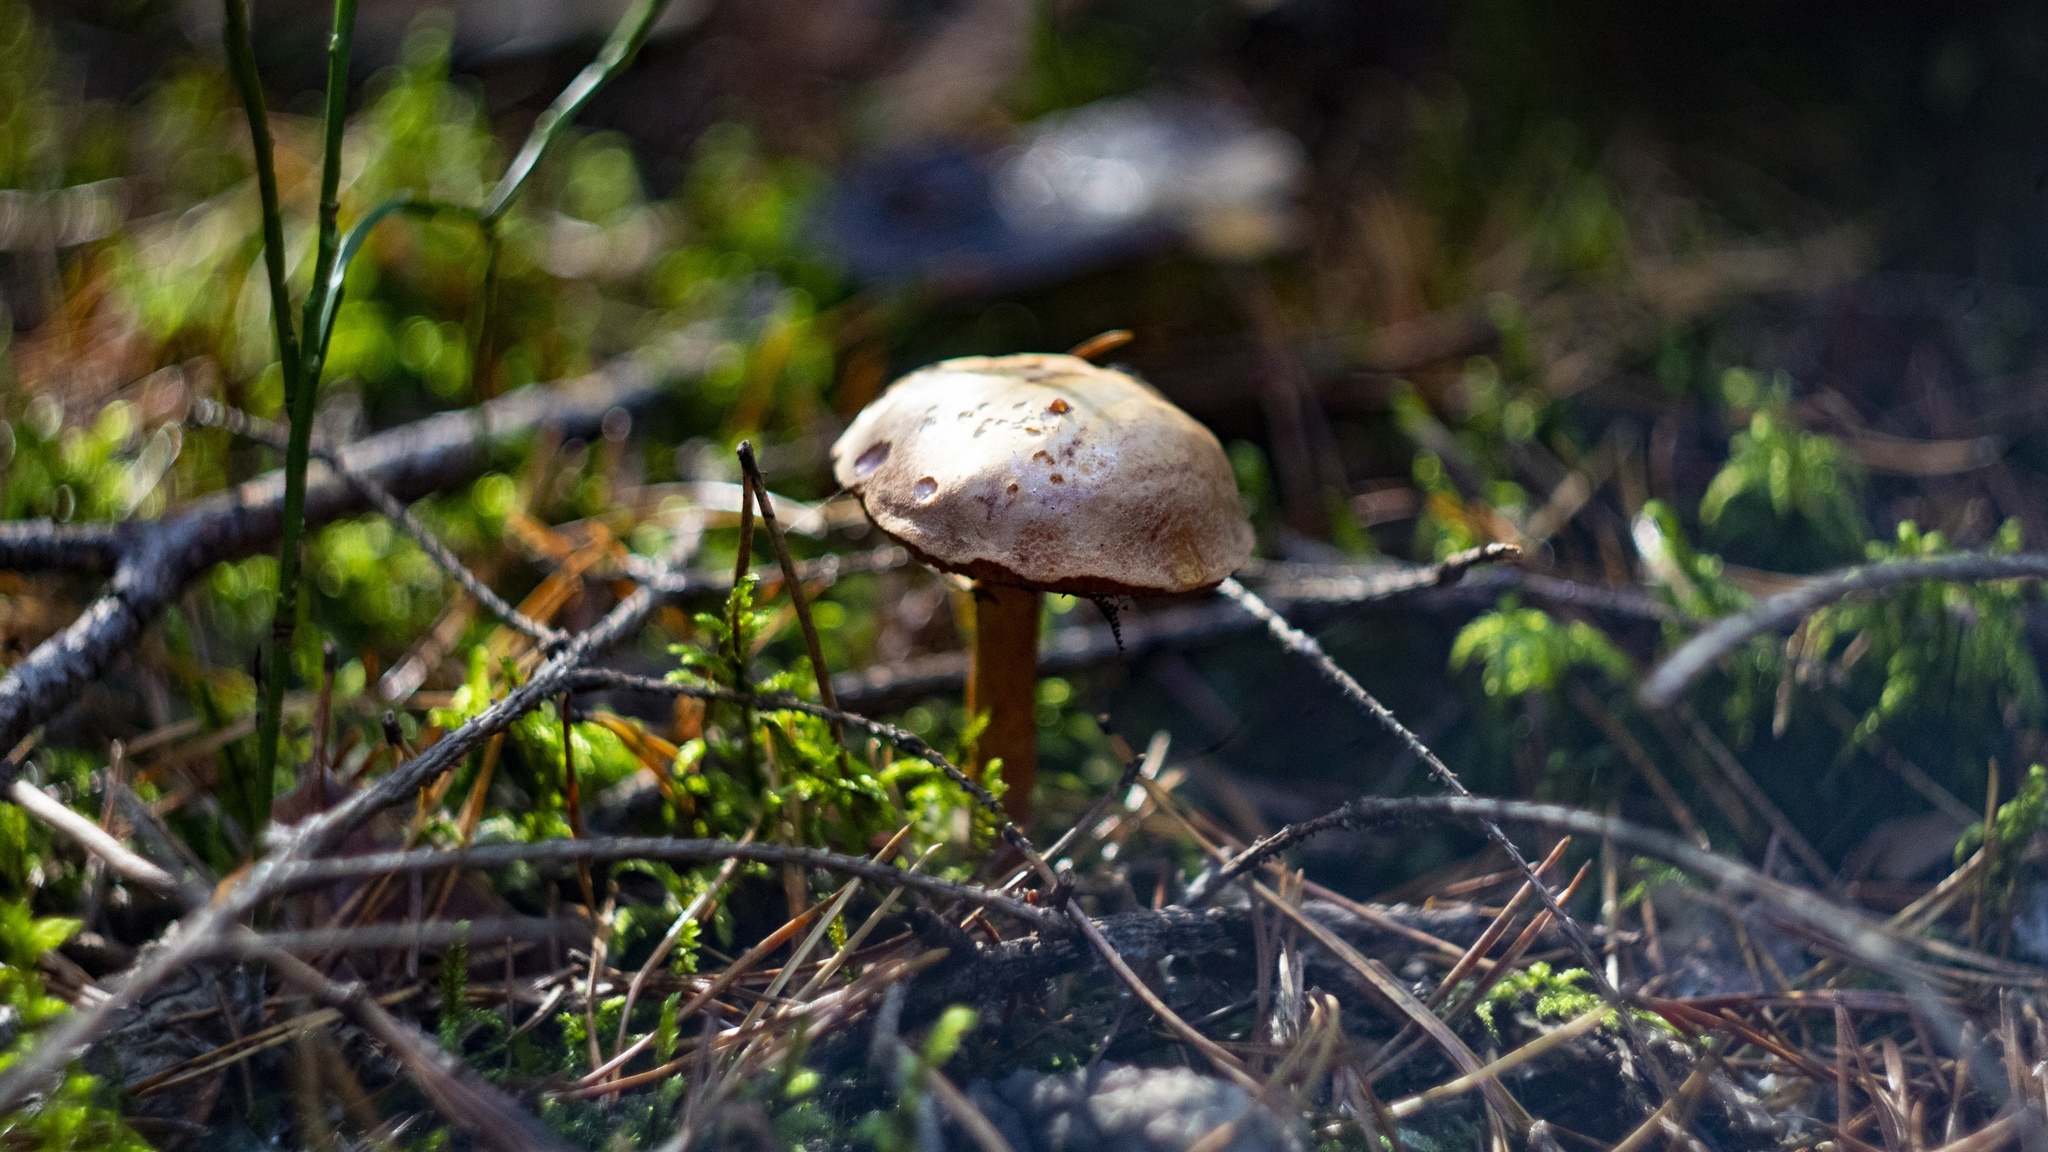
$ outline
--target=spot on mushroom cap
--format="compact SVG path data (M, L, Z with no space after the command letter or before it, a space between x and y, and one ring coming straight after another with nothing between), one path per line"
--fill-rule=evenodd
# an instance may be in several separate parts
M831 450L836 479L858 496L877 525L934 566L989 581L1070 593L1140 595L1194 591L1218 584L1249 557L1253 541L1226 457L1213 434L1146 384L1125 374L1064 354L949 359L908 374L860 413Z

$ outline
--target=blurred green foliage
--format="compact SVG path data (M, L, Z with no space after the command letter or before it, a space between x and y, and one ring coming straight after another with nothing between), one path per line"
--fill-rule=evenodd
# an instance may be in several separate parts
M1854 561L1867 539L1860 497L1860 474L1833 438L1801 430L1790 415L1790 383L1781 378L1766 386L1752 373L1732 369L1724 375L1723 392L1732 410L1750 412L1746 428L1731 437L1727 462L1704 491L1699 514L1709 542L1740 561L1776 571L1807 572Z
M1807 684L1846 688L1850 699L1872 701L1863 711L1851 736L1852 748L1881 733L1894 740L1909 738L1913 730L1939 729L1952 754L1934 762L1955 770L1973 769L1998 752L1999 744L1977 734L2037 728L2048 699L2025 632L2029 591L2021 581L1956 584L1926 582L1880 597L1842 601L1813 614L1789 649L1799 664L1793 671ZM1872 563L1937 556L1949 551L1941 532L1923 532L1912 521L1898 525L1895 544L1870 543L1867 554ZM1990 550L1996 555L2020 551L2020 525L2014 520L2003 525Z
M1568 672L1581 667L1601 673L1614 684L1626 684L1634 671L1632 663L1599 630L1582 621L1559 622L1540 609L1520 607L1511 597L1494 611L1475 618L1460 631L1451 648L1450 665L1456 671L1476 662L1481 666L1481 682L1487 696L1497 700L1556 690Z
M13 188L33 187L52 183L46 160L58 131L58 107L46 86L50 52L47 33L39 24L24 0L8 0L0 5L0 59L6 66L0 68L0 187Z
M1997 806L1988 834L1984 821L1971 825L1956 842L1954 860L1959 867L1980 849L1989 848L1987 866L1981 884L1988 906L2001 911L2017 907L2027 894L2022 885L2032 885L2034 870L2018 866L2033 837L2044 827L2044 819L2048 819L2048 770L2038 763L2030 767L2011 800Z
M37 970L38 960L80 929L78 920L34 916L25 902L0 899L0 1013L5 1013L4 1039L0 1039L0 1070L34 1048L40 1029L71 1010L65 1002L48 994ZM64 1074L60 1083L29 1106L0 1117L0 1141L9 1146L56 1152L147 1152L150 1146L123 1123L111 1092L96 1078L74 1067Z

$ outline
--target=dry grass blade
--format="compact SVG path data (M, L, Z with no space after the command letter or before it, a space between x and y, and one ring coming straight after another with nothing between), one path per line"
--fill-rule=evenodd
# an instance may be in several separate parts
M1129 966L1092 921L1077 912L1071 919L1112 970L1151 1011L1172 1031L1200 1053L1229 1078L1250 1091L1257 1092L1262 1087L1240 1060L1192 1027L1159 998Z
M1666 1101L1613 1148L1610 1152L1639 1152L1660 1135L1669 1136L1671 1148L1680 1147L1684 1120L1707 1085L1728 1042L1724 1039L1698 1060L1674 1096Z
M145 1078L129 1083L124 1089L131 1097L144 1098L210 1075L219 1070L239 1063L260 1052L288 1042L299 1032L324 1026L339 1019L341 1015L337 1009L323 1008L238 1037L226 1044ZM394 1006L417 994L420 987L414 986L387 993L377 998L381 1005Z
M1719 1013L1708 1012L1683 1002L1651 999L1647 1006L1676 1026L1695 1032L1719 1031L1731 1035L1768 1053L1817 1082L1824 1082L1836 1074L1811 1056L1762 1033L1725 1010Z
M1294 627L1236 580L1227 577L1216 590L1265 624L1268 631L1282 646L1307 660L1344 695L1394 735L1426 767L1435 781L1456 798L1469 798L1471 794L1454 772L1383 704L1333 660L1312 637ZM1668 1097L1674 1088L1661 1064L1649 1057L1645 1039L1626 1009L1626 998L1607 980L1597 952L1580 926L1536 878L1532 867L1517 845L1491 820L1481 819L1480 829L1507 857L1544 902L1576 956L1579 966L1587 971L1602 999L1617 1009L1623 1035L1639 1065L1647 1069L1661 1096ZM1463 569L1451 569L1452 560L1445 562L1446 579L1454 579ZM1467 563L1493 558L1484 548ZM1503 557L1519 554L1519 550L1510 549Z
M848 936L844 944L817 970L796 995L797 1001L806 1001L845 964L853 957L861 945L872 932L887 916L901 897L903 889L894 887L877 905L857 930ZM909 871L917 873L938 849L940 845L932 845L909 866Z
M1456 986L1479 965L1511 924L1518 910L1532 893L1532 885L1525 880L1486 928L1441 980L1426 1002L1432 1008L1440 1005ZM1570 844L1570 837L1564 837L1536 867L1535 875L1539 880L1562 856Z
M1424 1003L1434 1011L1474 970L1484 966L1489 974L1506 971L1520 955L1519 950L1498 962L1486 959L1487 955L1512 923L1516 913L1532 892L1525 881L1469 947L1462 953ZM1382 1046L1382 1053L1366 1076L1369 1081L1376 1081L1406 1061L1419 1044L1416 1026L1411 1023L1403 1026L1395 1037ZM1534 870L1539 879L1560 859L1570 843L1570 837L1564 837ZM1493 985L1490 979L1459 1011L1474 1001ZM1543 920L1540 916L1533 926L1540 932ZM1521 939L1534 939L1525 931ZM1454 1012L1445 1014L1447 1019L1456 1017ZM1527 945L1518 939L1517 944L1524 949Z
M1445 1014L1445 1020L1455 1020L1475 1008L1500 981L1515 968L1552 921L1552 915L1546 909L1536 914L1499 959L1474 984L1470 992ZM1559 903L1566 903L1574 896L1588 873L1591 865L1589 860L1575 874L1572 880L1557 897Z
M1729 889L1765 899L1786 913L1790 923L1802 926L1877 971L1900 975L1921 1009L1939 1020L1950 1016L1931 990L1932 971L1912 958L1913 950L1961 954L1984 966L1984 982L2036 982L2040 973L1928 940L1906 937L1858 910L1843 907L1814 892L1778 881L1739 861L1700 850L1675 836L1618 819L1553 804L1468 797L1440 797L1370 798L1352 802L1331 813L1284 828L1254 844L1217 873L1219 883L1234 880L1273 855L1314 834L1341 827L1363 827L1397 819L1433 814L1450 820L1523 822L1591 837L1609 837L1637 852L1660 857Z
M398 1060L443 1115L484 1142L508 1152L568 1152L565 1146L497 1089L466 1068L415 1027L397 1019L358 986L338 984L291 955L252 944L252 951L265 959L283 979L295 985L317 1002L340 1012L379 1041Z
M1481 1004L1496 985L1519 964L1523 957L1553 920L1547 910L1538 912L1517 936L1500 958L1490 964L1465 995L1443 1012L1441 1017L1446 1024L1455 1022ZM1385 1053L1367 1073L1367 1079L1377 1082L1403 1064L1413 1053L1415 1046L1404 1049L1397 1043L1413 1033L1407 1027L1383 1049ZM1579 869L1570 883L1558 897L1560 903L1569 902L1591 867L1589 862ZM1439 1001L1433 997L1429 1004L1433 1009ZM1440 986L1439 993L1448 989Z
M729 965L677 1009L677 1022L688 1019L737 983L739 979L810 924L826 905L821 903L805 910L773 932ZM596 1066L578 1082L584 1086L599 1083L652 1043L651 1035L622 1050L610 1060Z
M660 1082L695 1066L702 1069L709 1085L708 1063L721 1047L753 1040L758 1033L790 1027L793 1022L787 1015L755 1025L752 1033L736 1028L719 1031L708 1015L705 1037L691 1053L652 1069L616 1078L600 1084L580 1085L555 1094L558 1100L578 1100L610 1095ZM844 1019L888 988L901 983L947 958L946 949L935 949L907 959L879 964L863 975L856 984L803 1005L804 1010L832 1009ZM718 1082L729 1086L737 1082L729 1078Z
M926 1070L924 1086L940 1104L959 1123L982 1152L1016 1152L1010 1144L974 1103L937 1069Z
M738 857L726 860L713 879L678 916L631 980L626 991L614 1048L622 1053L626 1046L626 1033L633 1009L646 982L673 949L687 925L698 920L708 912L739 866ZM751 840L751 831L743 842Z
M1942 1145L1936 1152L1997 1152L2018 1143L2028 1131L2041 1123L2040 1116L2026 1112L2013 1112L1997 1118L1976 1132Z
M1596 1029L1611 1016L1613 1010L1604 1005L1590 1010L1481 1068L1413 1096L1392 1102L1387 1107L1395 1118L1406 1118L1439 1101L1457 1096L1481 1087L1515 1068L1544 1056L1553 1049Z
M1283 900L1263 885L1253 880L1250 885L1255 894L1289 918L1362 979L1370 991L1393 1006L1400 1015L1417 1026L1442 1048L1447 1058L1466 1075L1478 1073L1483 1068L1476 1056L1445 1024L1378 963L1363 956L1342 939ZM1533 1118L1494 1077L1485 1077L1479 1086L1494 1114L1516 1134L1526 1134Z

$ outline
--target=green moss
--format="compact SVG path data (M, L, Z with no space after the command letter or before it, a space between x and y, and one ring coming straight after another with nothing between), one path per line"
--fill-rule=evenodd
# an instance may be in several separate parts
M149 1146L122 1122L110 1088L75 1067L66 1072L57 1087L26 1106L0 1118L0 1144L25 1152L147 1152ZM75 933L81 925L75 920L34 917L24 903L0 900L0 1006L12 1019L16 1032L0 1062L1 1070L35 1047L42 1031L70 1012L69 1005L47 993L37 967L39 958Z
M1497 1034L1496 1017L1498 1013L1527 1006L1539 1021L1553 1023L1573 1019L1600 1006L1601 998L1590 988L1591 978L1585 970L1576 968L1554 971L1547 962L1537 961L1502 978L1473 1010L1489 1031Z

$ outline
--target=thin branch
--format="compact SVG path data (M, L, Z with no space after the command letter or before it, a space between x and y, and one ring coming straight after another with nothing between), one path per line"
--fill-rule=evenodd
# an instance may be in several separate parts
M314 954L363 949L433 947L474 940L492 942L576 937L590 931L586 920L502 917L470 921L422 921L360 925L341 928L267 931L261 934L258 942L269 949ZM235 954L236 948L224 948L225 954Z
M737 453L745 482L752 488L754 499L784 578L784 583L807 646L822 704L836 711L838 704L832 688L831 677L797 568L775 514L769 491L756 461L751 442L744 440L738 446ZM834 719L831 723L834 741L844 744L843 725Z
M26 780L16 778L6 790L7 797L39 820L69 837L125 878L160 894L191 903L194 893L188 891L169 873L131 851L91 820L74 811ZM203 901L205 893L199 892L196 897Z
M1963 583L2019 579L2048 579L2048 554L1993 555L1974 553L1854 566L1818 576L1789 591L1768 598L1747 611L1721 619L1684 644L1657 668L1638 692L1646 708L1669 708L1708 667L1758 635L1791 627L1815 611L1856 593L1881 591L1901 584L1929 581Z
M1312 620L1360 612L1438 613L1455 616L1489 609L1504 595L1517 592L1530 600L1613 619L1622 624L1663 624L1677 617L1673 611L1644 595L1536 575L1511 568L1475 569L1454 585L1442 582L1437 566L1376 565L1303 567L1261 563L1240 573L1242 582L1256 587L1263 599L1297 617ZM1122 615L1122 645L1106 626L1076 626L1052 629L1040 642L1039 667L1046 675L1120 662L1130 664L1155 651L1196 649L1224 643L1260 629L1260 622L1228 605L1206 602ZM967 661L963 652L945 652L839 673L833 677L834 692L844 706L867 709L958 690L964 681Z
M1521 558L1522 550L1518 545L1494 543L1456 553L1432 565L1415 565L1387 562L1367 564L1309 564L1252 560L1235 575L1258 581L1262 587L1287 599L1338 601L1354 603L1390 598L1426 588L1457 584L1473 568L1481 564L1511 563Z
M277 865L263 881L272 896L344 879L462 867L489 869L520 863L591 863L635 859L700 862L737 859L773 865L820 869L1005 912L1036 927L1056 926L1063 921L1044 909L980 887L936 878L865 858L798 846L769 843L659 837L595 837L588 839L495 844L456 850L421 850L299 861Z
M1458 798L1470 798L1470 792L1443 761L1326 653L1313 638L1295 628L1234 579L1226 578L1217 590L1267 626L1268 631L1289 650L1306 659L1346 696L1380 723L1423 763L1441 786ZM1588 972L1602 998L1617 1009L1617 1015L1634 1055L1650 1074L1660 1093L1668 1098L1673 1088L1661 1064L1650 1058L1645 1041L1627 1009L1626 997L1607 980L1597 953L1581 928L1541 881L1518 846L1492 821L1480 820L1482 833L1504 852L1555 919L1581 966ZM1190 903L1198 898L1191 888Z
M558 643L565 634L522 613L490 588L404 503L379 484L346 465L339 453L315 446L313 456L335 472L370 505L397 526L467 594L510 627L544 645ZM202 397L192 405L190 419L196 424L219 428L282 452L287 446L286 432L274 423Z
M121 555L109 584L75 621L45 641L0 677L0 748L13 746L35 728L75 703L83 687L100 677L187 585L217 563L246 556L272 545L282 526L282 477L274 472L195 501L160 521L123 526ZM565 435L590 435L611 407L637 408L653 401L674 368L622 360L589 377L562 386L525 388L468 411L440 414L366 438L339 450L346 468L371 479L402 499L424 496L483 470L495 445L544 425L558 426ZM360 510L362 498L338 478L324 478L307 489L306 520L323 523ZM11 770L0 768L0 779L11 779Z

